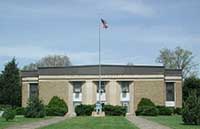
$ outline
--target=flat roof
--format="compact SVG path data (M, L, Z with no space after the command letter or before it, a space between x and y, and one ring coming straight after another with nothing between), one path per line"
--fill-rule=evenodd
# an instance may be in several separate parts
M159 66L141 65L101 65L101 71L102 75L157 75L182 76L182 70L180 69L165 69L165 67L163 66ZM36 77L40 75L98 75L99 73L99 66L97 65L78 65L80 66L75 66L57 67L39 67L38 70L30 71L21 71L21 77Z

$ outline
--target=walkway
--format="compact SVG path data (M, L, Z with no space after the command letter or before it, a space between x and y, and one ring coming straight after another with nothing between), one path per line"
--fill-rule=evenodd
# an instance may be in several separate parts
M170 129L170 128L159 124L145 119L141 117L130 115L126 117L127 119L139 128L142 129Z
M38 121L37 122L33 122L25 124L12 126L5 129L34 129L38 128L52 124L60 122L68 118L69 117L55 117L50 119Z

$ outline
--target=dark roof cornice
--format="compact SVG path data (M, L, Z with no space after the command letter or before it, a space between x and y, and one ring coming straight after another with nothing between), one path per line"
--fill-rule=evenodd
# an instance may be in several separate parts
M101 65L102 69L102 75L165 75L165 74L170 76L173 75L181 75L182 71L181 70L173 69L165 69L164 66L158 66L140 65ZM21 71L21 76L24 77L32 77L42 75L98 75L99 72L98 71L99 66L97 65L79 65L81 66L76 66L58 67L39 67L38 70L30 71Z

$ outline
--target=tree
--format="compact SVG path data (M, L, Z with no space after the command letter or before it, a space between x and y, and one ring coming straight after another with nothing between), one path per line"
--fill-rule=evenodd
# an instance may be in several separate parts
M30 99L29 100L28 105L25 110L24 116L28 118L42 118L46 116L45 107L42 101L41 100L40 101L38 97L34 97Z
M39 67L37 63L33 64L35 63L30 63L30 64L23 67L23 70L35 70Z
M194 60L194 56L193 56L191 51L186 50L179 47L176 47L175 50L171 50L166 48L164 48L160 50L160 54L158 58L157 56L156 62L158 63L162 63L166 68L178 69L182 69L183 71L183 78L187 77L188 75L195 74L195 69L197 65L198 64L195 64L193 60Z
M197 96L196 91L191 91L193 92L190 92L189 96L186 101L185 101L183 105L182 116L183 122L186 124L191 124L200 125L200 97Z
M192 77L189 77L184 80L183 93L183 99L185 102L188 97L190 92L196 91L197 96L200 97L200 79L194 76L190 76Z
M16 106L20 106L21 104L21 90L20 79L19 70L17 66L15 58L13 58L12 61L8 62L5 67L3 71L2 70L1 83L0 81L1 86L1 90L0 92L1 96L0 103L3 104L7 104L12 106L12 107Z
M40 59L40 60L35 63L30 63L30 64L23 67L23 70L35 70L39 67L62 67L71 65L71 62L68 56L54 55L51 55L44 57Z
M0 72L0 105L3 101L3 96L2 98L3 93L2 95L3 91L3 87L2 80L3 82L2 78L2 74Z

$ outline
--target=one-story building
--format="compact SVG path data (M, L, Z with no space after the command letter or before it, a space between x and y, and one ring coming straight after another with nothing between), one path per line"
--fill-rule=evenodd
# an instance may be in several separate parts
M156 105L160 105L172 107L182 107L182 70L178 69L167 69L163 66L157 66L115 65L101 65L102 80L101 87L102 87L100 92L101 96L101 100L103 104L120 105L127 107L127 113L135 114L133 113L137 109L137 105L142 98L148 98L152 100ZM98 65L85 65L83 66L52 67L44 67L34 71L21 71L22 85L22 105L24 108L27 104L28 99L34 96L38 96L46 105L50 101L53 96L57 96L63 99L67 104L69 109L68 113L73 115L75 106L81 104L95 104L99 99L99 91L98 87L99 79Z

